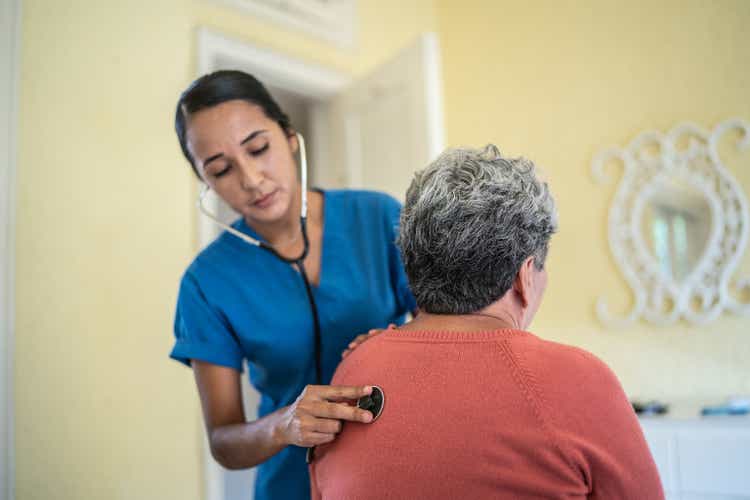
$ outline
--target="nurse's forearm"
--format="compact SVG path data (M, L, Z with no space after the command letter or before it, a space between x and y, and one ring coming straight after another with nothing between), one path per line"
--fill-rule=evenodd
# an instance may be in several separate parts
M370 423L373 419L372 413L348 404L343 401L355 401L362 397L372 393L372 386L313 386L309 385L302 392L294 403L253 422L222 425L212 428L209 435L213 455L220 464L229 469L238 469L251 467L262 463L289 445L304 447L310 447L333 441L341 430L343 421Z
M233 424L216 427L210 432L209 439L212 454L216 461L224 467L232 470L249 468L261 464L279 452L288 445L278 431L281 421L281 416L287 408L285 407L252 422Z

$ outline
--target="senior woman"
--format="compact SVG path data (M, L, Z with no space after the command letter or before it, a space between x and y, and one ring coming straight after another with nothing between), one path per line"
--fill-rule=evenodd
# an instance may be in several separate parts
M538 178L534 164L526 159L505 157L491 144L482 150L450 149L416 176L408 191L402 215L399 242L406 273L421 314L415 320L367 341L346 358L334 375L333 384L380 386L385 400L381 416L370 425L347 423L336 442L319 446L311 466L313 498L430 498L550 498L663 499L658 473L637 420L615 375L601 360L580 349L544 340L526 331L541 302L548 281L545 263L550 237L557 229L555 205L546 183Z

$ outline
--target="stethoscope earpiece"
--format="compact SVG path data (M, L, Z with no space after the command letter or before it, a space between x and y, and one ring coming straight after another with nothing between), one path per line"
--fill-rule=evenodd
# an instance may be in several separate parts
M384 394L382 389L377 386L372 386L372 393L369 395L361 397L357 402L357 407L364 410L372 412L373 417L372 423L381 415L384 404Z

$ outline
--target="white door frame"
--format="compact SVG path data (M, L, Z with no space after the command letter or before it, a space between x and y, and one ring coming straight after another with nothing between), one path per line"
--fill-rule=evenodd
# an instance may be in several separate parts
M312 165L325 165L328 153L323 146L328 143L326 135L328 115L327 101L344 90L350 83L350 77L341 73L288 56L270 49L232 39L201 26L197 32L198 47L197 70L198 76L217 70L224 63L229 62L238 69L250 72L266 85L290 92L320 103L310 108L311 132L315 137L308 138L308 142L319 146L313 149L314 157L310 159ZM206 441L204 441L204 499L209 500L223 500L225 492L222 477L222 470L212 457ZM201 248L215 238L218 228L205 217L199 216L198 233L199 243ZM216 214L217 210L215 199L207 198L206 203Z
M336 71L306 62L267 48L230 38L204 27L199 27L198 32L198 76L214 70L220 61L231 61L253 72L264 84L318 100L325 100L335 96L351 82L349 77Z
M2 0L0 4L0 500L13 500L15 496L15 455L14 430L13 372L15 297L15 260L15 178L17 150L18 82L20 50L20 30L21 8L19 0Z

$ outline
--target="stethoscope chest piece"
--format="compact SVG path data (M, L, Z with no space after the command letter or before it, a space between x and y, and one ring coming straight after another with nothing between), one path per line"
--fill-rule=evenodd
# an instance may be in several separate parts
M358 399L357 404L358 408L371 412L373 416L372 422L378 419L382 412L384 404L384 394L382 389L377 386L372 386L372 391L370 395L364 396ZM314 459L315 449L314 446L307 449L306 454L306 460L307 464L311 464Z
M382 389L377 386L372 386L372 390L371 394L360 398L357 402L357 407L371 412L373 416L373 422L378 419L382 412L384 404L384 394Z

